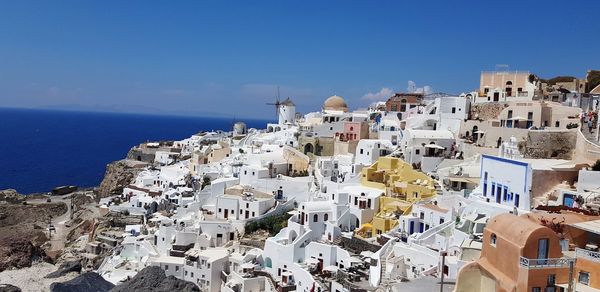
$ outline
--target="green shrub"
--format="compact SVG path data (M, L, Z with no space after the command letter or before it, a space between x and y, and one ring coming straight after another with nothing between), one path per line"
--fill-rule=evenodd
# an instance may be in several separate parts
M287 222L291 215L287 213L271 216L262 219L253 221L245 225L245 233L252 233L258 230L264 230L268 231L271 236L275 235L282 229L287 226Z

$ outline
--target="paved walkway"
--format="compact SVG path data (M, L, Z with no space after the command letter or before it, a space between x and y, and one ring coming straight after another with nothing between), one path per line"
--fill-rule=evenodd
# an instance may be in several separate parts
M596 134L599 129L597 128L592 131L592 133L590 133L586 125L584 128L580 129L586 139L591 142L595 144L600 146L600 142L598 140L597 142Z

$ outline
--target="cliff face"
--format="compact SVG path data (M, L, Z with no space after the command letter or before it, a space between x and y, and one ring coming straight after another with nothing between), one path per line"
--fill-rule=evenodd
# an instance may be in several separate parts
M126 159L113 162L107 165L105 175L99 187L97 188L96 193L99 198L121 194L124 187L130 184L134 180L137 175L148 163Z

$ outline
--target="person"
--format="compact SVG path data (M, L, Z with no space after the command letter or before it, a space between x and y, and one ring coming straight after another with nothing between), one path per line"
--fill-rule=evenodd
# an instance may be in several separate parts
M592 133L593 131L593 120L592 118L588 118L587 125L588 125L589 133Z

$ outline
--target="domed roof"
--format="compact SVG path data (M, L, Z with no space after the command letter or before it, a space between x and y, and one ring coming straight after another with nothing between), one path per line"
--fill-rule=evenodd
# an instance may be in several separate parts
M347 112L348 111L348 107L345 101L342 97L335 95L333 95L326 99L323 105L323 109L326 110L330 110Z

